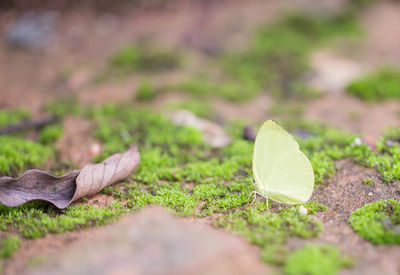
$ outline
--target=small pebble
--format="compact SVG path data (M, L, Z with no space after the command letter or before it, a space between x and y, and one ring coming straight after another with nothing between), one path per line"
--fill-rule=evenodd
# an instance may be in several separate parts
M301 205L298 210L298 213L303 216L306 216L308 213L308 209L306 208L302 205Z
M98 156L100 153L101 149L99 144L97 143L93 143L90 148L90 152L92 156Z
M251 141L255 141L256 136L257 134L254 128L250 126L246 126L243 130L243 134L242 135L243 139Z
M390 147L394 145L394 142L391 140L387 140L386 143L386 145Z
M362 145L362 140L361 139L357 137L358 138L355 138L352 144L352 146L358 146Z
M369 191L368 196L372 196L373 194L374 193L370 192Z

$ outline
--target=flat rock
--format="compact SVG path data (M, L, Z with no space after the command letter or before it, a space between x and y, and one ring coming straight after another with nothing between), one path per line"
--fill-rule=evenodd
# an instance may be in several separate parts
M92 235L80 242L74 244L54 255L50 255L47 261L34 269L24 270L23 274L176 274L268 274L269 268L261 262L258 248L252 246L239 237L191 220L175 217L162 208L151 207L141 211L137 214L127 216L115 224L94 230Z

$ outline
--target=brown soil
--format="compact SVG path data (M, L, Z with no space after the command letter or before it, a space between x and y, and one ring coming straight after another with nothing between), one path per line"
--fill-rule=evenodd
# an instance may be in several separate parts
M370 169L362 167L348 160L343 160L335 164L338 168L337 172L323 184L317 186L313 194L312 198L327 206L327 210L314 216L323 223L324 228L321 235L313 240L295 239L291 239L286 245L291 249L299 248L306 243L328 243L339 247L342 252L346 255L354 258L357 264L354 268L347 270L343 270L340 274L380 274L396 274L400 268L400 264L398 260L400 257L400 247L397 245L376 246L365 240L355 233L349 224L348 220L352 212L366 204L379 200L386 199L400 199L400 182L396 182L388 184L382 182L381 177L375 169ZM369 178L373 179L374 183L370 185L362 184L364 178Z
M360 133L374 140L378 139L389 126L400 126L400 116L399 112L400 108L400 101L396 100L380 103L366 103L356 98L343 94L326 94L326 95L307 104L305 116L314 120L323 122L328 125L356 133Z
M100 142L97 141L92 138L93 134L93 125L88 121L80 117L66 117L63 122L63 129L64 129L62 137L58 140L56 145L59 151L60 155L60 161L63 163L69 163L81 168L92 161L93 157L98 156L101 152Z

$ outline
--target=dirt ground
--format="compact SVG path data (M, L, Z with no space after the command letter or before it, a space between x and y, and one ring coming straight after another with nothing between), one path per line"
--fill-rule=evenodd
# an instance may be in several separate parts
M49 43L44 48L25 50L10 49L6 44L4 36L0 48L0 108L27 108L36 116L40 116L44 105L49 101L75 95L81 105L97 105L109 102L122 102L132 100L140 79L134 76L118 81L104 83L95 81L95 77L102 69L110 54L132 41L150 40L154 44L183 48L194 57L193 68L213 63L205 52L231 46L242 48L248 45L252 31L258 26L272 21L284 11L296 9L337 10L343 6L344 1L325 0L316 2L303 0L289 1L251 1L184 1L180 4L160 10L130 8L119 13L107 12L96 12L90 9L69 9L57 13L57 22ZM108 243L117 238L121 251L128 250L121 237L114 236L138 222L142 231L132 232L132 245L140 246L155 241L154 246L135 257L137 275L143 273L145 263L151 266L153 260L164 259L165 267L175 266L176 274L199 274L196 269L203 268L206 274L268 274L276 272L275 268L263 264L259 258L259 249L245 242L242 238L210 228L209 221L198 221L173 217L159 209L151 209L104 227L47 236L37 240L24 241L21 248L5 267L4 274L24 274L28 260L34 257L39 262L52 259L43 269L33 269L32 274L69 274L57 254L66 255L76 266L79 275L88 271L78 265L81 254L98 252L98 260L92 255L91 260L108 271L97 270L103 274L125 274L130 266L129 259L120 260L120 268L104 266L97 260L109 261L105 253ZM400 99L377 103L367 103L346 94L344 88L350 80L377 66L390 63L400 66L400 19L400 2L381 2L364 11L360 19L366 31L361 42L357 42L357 50L349 50L353 45L321 49L313 53L311 60L312 73L308 82L326 91L323 96L305 103L305 117L359 134L367 139L376 141L389 126L400 126ZM344 274L400 274L400 246L375 246L364 240L352 230L347 221L352 212L366 203L389 198L400 200L399 182L385 184L375 170L361 167L347 160L336 163L338 170L331 178L316 188L313 198L328 206L328 210L315 216L325 226L321 236L312 241L318 243L330 243L338 246L345 253L351 254L359 261L354 269L340 271ZM89 162L98 152L99 142L90 137L94 127L87 121L68 116L64 122L65 134L57 143L62 158L69 160L79 167ZM215 112L223 119L241 119L255 124L263 121L269 117L269 110L276 100L264 94L244 103L235 103L217 98L211 102ZM166 225L181 229L181 236L172 236L179 243L165 243L171 236L168 232L157 240L151 239L142 232ZM182 100L186 96L178 93L161 94L151 103L153 108L159 110L171 102ZM0 33L4 33L11 24L21 15L21 11L5 10L0 12ZM191 71L179 71L154 76L154 83L166 83L187 76ZM190 262L190 256L181 254L181 242L186 242L199 261ZM310 240L293 239L288 242L289 247L299 247ZM105 241L99 247L94 247L89 241L98 236ZM187 266L179 266L174 257L183 257L189 262ZM375 180L372 186L361 184L366 175ZM102 204L108 197L100 194L93 203ZM155 224L146 224L145 215L159 217L150 221ZM211 255L205 255L205 246L213 248ZM82 252L74 255L74 247L82 247ZM219 264L212 256L223 255ZM225 269L228 262L235 263L229 270ZM171 249L176 251L172 255L166 256ZM153 274L161 274L160 270L152 270ZM201 263L207 261L209 265L202 267ZM188 233L192 229L194 236Z

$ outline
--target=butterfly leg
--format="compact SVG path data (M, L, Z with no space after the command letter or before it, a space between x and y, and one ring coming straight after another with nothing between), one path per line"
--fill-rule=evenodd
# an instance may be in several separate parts
M254 197L251 203L249 204L252 205L254 203L257 197L257 195L261 195L256 191L255 190L251 192L248 198L249 200L251 196L254 195Z

